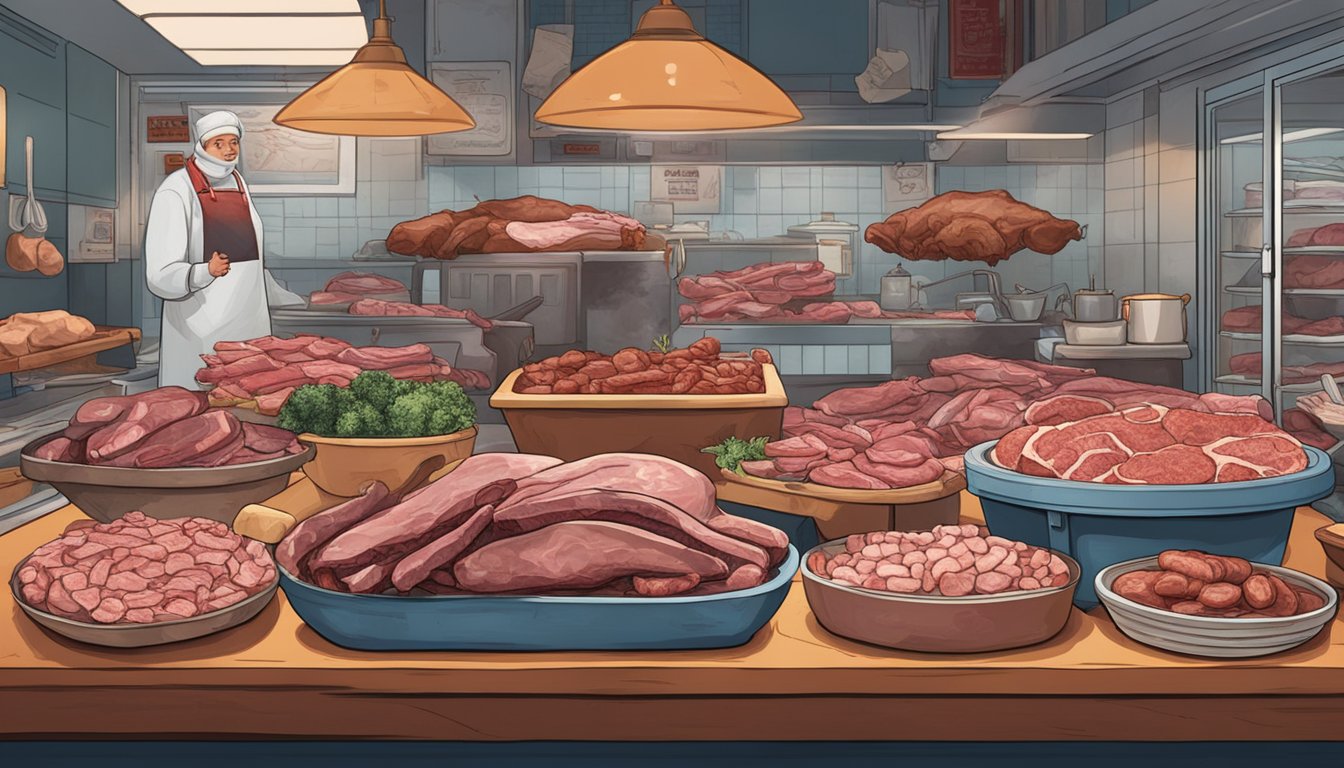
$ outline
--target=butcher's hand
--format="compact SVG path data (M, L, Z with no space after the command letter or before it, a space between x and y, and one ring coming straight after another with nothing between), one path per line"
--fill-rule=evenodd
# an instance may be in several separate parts
M225 275L230 271L229 257L225 254L215 251L208 263L208 270L211 276L217 278Z

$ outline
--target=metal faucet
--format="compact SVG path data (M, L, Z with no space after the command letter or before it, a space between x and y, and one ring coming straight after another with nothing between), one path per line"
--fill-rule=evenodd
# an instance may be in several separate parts
M921 285L917 288L921 292L933 287L967 277L972 277L974 290L978 291L982 290L979 285L978 278L984 277L987 288L983 291L989 294L1000 317L1008 317L1009 313L1002 289L1001 278L997 272L987 269L975 269L946 277L942 279ZM920 302L916 302L915 306L919 306Z

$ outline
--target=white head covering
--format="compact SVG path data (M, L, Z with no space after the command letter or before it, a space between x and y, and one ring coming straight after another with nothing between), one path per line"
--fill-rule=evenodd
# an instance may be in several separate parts
M194 153L197 166L209 178L217 180L230 176L237 166L237 161L227 162L209 155L204 149L205 142L219 135L235 135L241 138L243 133L241 121L236 114L230 111L220 110L208 114L200 118L195 125L198 141Z
M202 144L214 137L227 134L242 137L243 131L242 123L236 114L230 111L220 110L204 115L195 124L198 143Z

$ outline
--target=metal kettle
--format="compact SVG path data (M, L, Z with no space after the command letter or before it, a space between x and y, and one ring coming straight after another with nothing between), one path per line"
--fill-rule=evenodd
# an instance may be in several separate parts
M1107 322L1115 320L1119 313L1119 304L1115 295L1110 289L1095 289L1095 276L1091 276L1088 289L1081 289L1074 293L1069 301L1072 310L1073 320L1080 322Z
M880 291L879 304L882 309L888 311L900 311L909 309L915 303L912 297L913 289L912 275L903 269L900 264L880 278Z

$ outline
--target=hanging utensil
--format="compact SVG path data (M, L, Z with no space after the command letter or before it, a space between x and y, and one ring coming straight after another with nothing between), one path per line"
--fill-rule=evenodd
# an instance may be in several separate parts
M34 181L33 144L32 136L27 136L25 142L27 198L20 211L21 226L14 229L22 229L24 234L29 237L42 237L48 229L48 222L45 212L36 197Z
M1344 405L1344 397L1335 379L1329 374L1322 374L1320 378L1323 389L1334 404Z

